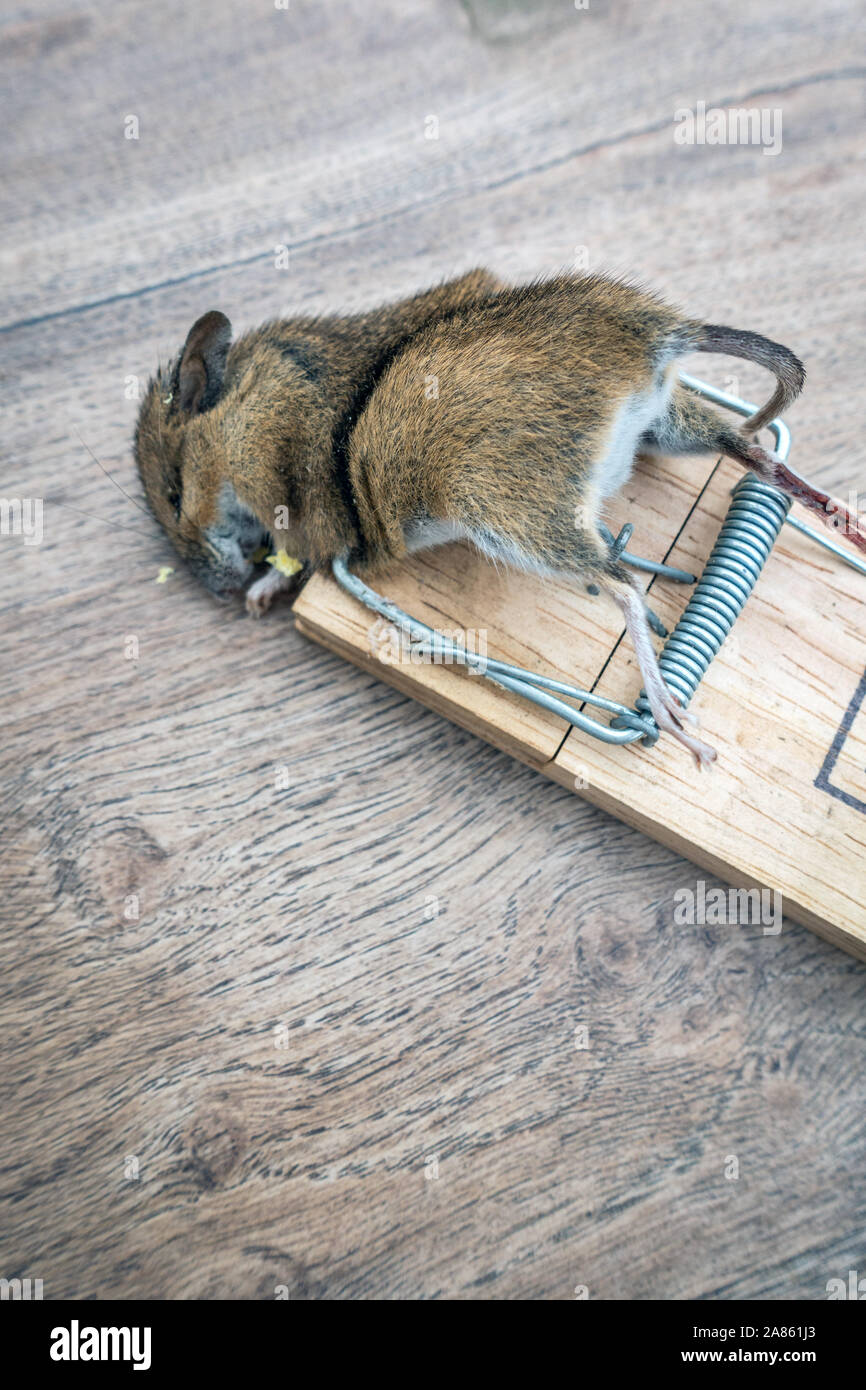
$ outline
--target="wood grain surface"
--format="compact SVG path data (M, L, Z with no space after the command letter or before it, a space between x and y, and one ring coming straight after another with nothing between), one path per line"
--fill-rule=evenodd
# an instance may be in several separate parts
M805 357L810 382L791 415L798 466L844 496L862 483L863 49L854 0L574 5L553 0L437 0L189 6L45 2L2 19L4 223L2 245L3 498L44 498L42 544L1 535L2 708L0 1276L42 1278L47 1297L568 1298L825 1298L827 1280L866 1269L864 967L793 923L776 936L674 923L676 891L695 885L694 866L298 635L285 605L259 624L212 603L181 568L157 584L171 556L153 524L108 481L87 450L135 496L130 447L138 384L180 343L196 314L220 306L240 330L278 312L358 308L481 262L514 279L578 262L633 273L697 315L770 333ZM781 111L784 148L677 146L673 113L696 102ZM703 372L753 398L764 385L759 373L703 360Z

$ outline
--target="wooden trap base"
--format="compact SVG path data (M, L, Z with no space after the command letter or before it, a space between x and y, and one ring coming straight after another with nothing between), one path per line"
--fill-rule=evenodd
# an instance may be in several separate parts
M692 702L703 736L718 750L718 763L700 774L686 750L665 735L653 748L607 746L558 718L456 667L392 659L395 644L383 642L383 622L325 576L312 579L294 606L298 629L693 861L736 888L766 888L780 895L784 914L866 960L866 579L787 525L779 537L755 590ZM449 545L389 568L368 582L408 613L449 634L484 633L488 655L591 689L631 707L642 683L614 603L565 584L500 570L464 545ZM607 519L614 534L627 519L634 523L634 552L700 574L742 471L724 459L713 467L691 458L643 461ZM690 587L645 575L654 608L671 630L691 593ZM813 517L795 505L792 514L812 525Z

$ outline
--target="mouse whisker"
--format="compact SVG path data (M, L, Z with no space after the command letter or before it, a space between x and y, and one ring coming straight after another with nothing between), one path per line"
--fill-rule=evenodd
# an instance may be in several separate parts
M152 540L152 536L111 519L101 517L52 498L43 499L48 503L86 518L117 529L122 529L133 534Z
M125 497L145 515L149 517L150 515L146 507L143 506L122 487L103 465L90 447L83 439L80 434L76 431L77 436L83 446L103 473Z

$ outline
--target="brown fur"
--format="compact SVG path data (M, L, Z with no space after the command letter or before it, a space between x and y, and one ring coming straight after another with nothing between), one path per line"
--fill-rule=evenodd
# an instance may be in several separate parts
M508 540L540 568L556 572L625 572L611 564L598 534L594 471L625 400L661 379L676 356L695 350L757 356L776 371L780 382L772 402L787 405L803 386L803 367L787 349L752 334L711 327L684 318L650 294L604 277L564 277L500 293L429 325L416 335L386 373L351 437L350 471L362 518L366 549L362 559L373 562L405 554L405 524L415 518L443 518ZM680 388L675 388L660 440L648 434L644 446L678 452L727 452L748 463L738 433ZM434 378L439 397L430 403L421 387Z
M616 413L627 397L652 378L658 343L681 327L680 317L649 296L607 279L569 277L505 291L421 331L388 370L353 434L349 468L361 511L369 562L405 554L403 527L414 518L442 518L508 538L542 567L573 572L592 566L606 553L598 538L591 475ZM432 377L438 385L438 399L427 400L423 384Z

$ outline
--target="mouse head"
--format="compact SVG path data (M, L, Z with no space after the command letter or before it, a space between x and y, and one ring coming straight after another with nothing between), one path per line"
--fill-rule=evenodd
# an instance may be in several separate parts
M183 559L210 590L223 599L241 587L252 574L252 555L267 538L267 531L250 507L239 499L232 480L232 446L226 430L225 390L231 331L229 319L218 311L209 311L195 322L177 359L150 381L139 415L134 442L135 457L149 505Z

